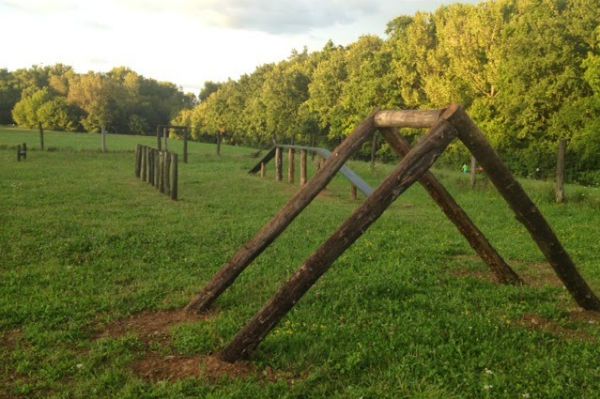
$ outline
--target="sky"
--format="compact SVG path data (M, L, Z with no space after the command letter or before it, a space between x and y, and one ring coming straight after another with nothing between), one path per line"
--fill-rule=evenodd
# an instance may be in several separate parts
M418 11L432 11L441 5L453 3L458 0L159 0L0 0L0 67L11 70L38 65L61 63L73 66L77 72L83 73L91 70L105 72L117 66L126 66L147 77L175 83L186 91L198 93L206 80L221 81L252 72L257 66L287 58L294 49L302 50L306 46L309 51L320 50L330 38L334 43L345 45L366 34L375 34L383 37L387 22L400 15L411 15ZM462 3L474 3L479 0L463 0Z

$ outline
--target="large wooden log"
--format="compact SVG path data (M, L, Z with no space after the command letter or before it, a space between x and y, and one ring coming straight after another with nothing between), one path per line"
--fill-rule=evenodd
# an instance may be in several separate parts
M329 239L325 242L279 290L265 306L239 332L233 340L218 356L222 361L233 362L249 355L276 325L310 288L329 268L337 258L361 236L381 215L389 205L426 172L455 137L455 129L442 118L432 129L429 135L410 151L401 161L394 171ZM457 107L450 107L447 112L451 114Z
M209 308L216 298L231 285L243 270L266 248L278 237L295 218L318 194L331 180L351 155L360 148L375 130L373 116L371 115L356 128L353 133L334 150L331 157L327 160L317 174L303 187L291 199L278 213L273 219L269 221L255 237L240 248L230 261L225 265L221 269L198 295L186 306L186 310L192 312L201 312Z
M377 127L388 127L411 128L431 128L439 119L444 110L440 109L441 110L394 110L380 111L375 116L375 123Z
M583 308L589 310L600 310L600 301L577 270L576 266L539 210L493 149L483 134L465 112L461 110L448 119L459 132L459 137L475 157L493 183L515 213L517 218L525 227L576 302Z
M471 246L482 259L489 266L498 282L508 284L522 284L522 280L503 259L452 196L431 172L427 171L419 180L420 185L421 184L444 213L457 228ZM403 137L399 133L396 128L384 128L380 130L384 138L395 152L401 156L405 156L411 149L409 142Z

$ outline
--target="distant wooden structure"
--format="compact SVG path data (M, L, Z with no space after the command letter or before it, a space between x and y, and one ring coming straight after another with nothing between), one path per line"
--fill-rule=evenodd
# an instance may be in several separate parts
M188 164L188 142L190 135L190 128L186 126L174 125L166 124L168 125L157 125L156 131L157 143L157 147L159 151L162 150L163 145L162 144L164 141L164 150L167 151L168 149L168 133L170 129L178 130L183 132L183 162Z
M600 311L600 301L580 274L567 252L543 216L495 152L482 133L460 105L452 105L445 109L425 111L379 111L369 116L334 150L315 176L304 185L270 222L261 229L255 237L241 247L233 257L186 307L189 312L204 312L236 279L265 248L273 242L331 180L351 155L379 129L385 139L396 152L404 157L392 173L314 254L310 256L294 274L217 356L224 361L233 362L249 355L344 251L352 245L382 214L393 201L417 181L421 183L484 261L489 265L498 279L505 282L520 283L520 279L505 262L450 195L428 170L456 137L463 142L486 172L497 189L513 210L517 218L525 227L576 302L584 309ZM428 135L412 148L398 132L397 128L430 128Z

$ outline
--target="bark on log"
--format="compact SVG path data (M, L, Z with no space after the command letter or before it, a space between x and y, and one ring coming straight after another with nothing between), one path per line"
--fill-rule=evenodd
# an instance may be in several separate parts
M455 137L455 129L446 121L442 119L431 129L431 133L407 154L394 171L352 215L302 266L279 290L267 304L241 329L233 340L218 356L223 361L234 362L250 354L276 325L322 275L327 271L334 261L366 231L372 223L376 221L392 202L425 173ZM457 108L451 107L447 112L451 114Z
M375 116L375 123L377 127L388 127L411 128L429 128L435 125L444 111L443 108L439 110L391 110L378 112Z
M307 151L305 150L301 150L301 162L300 181L300 185L303 186L307 183Z
M556 175L556 188L555 195L557 204L564 203L566 199L565 194L564 186L565 178L565 170L566 144L566 140L562 139L559 142L557 158Z
M475 251L490 268L499 283L508 284L523 284L521 279L504 260L451 195L432 173L428 171L421 178L419 182L425 189L449 219L453 223ZM410 145L408 141L398 133L396 128L384 128L380 130L384 138L395 152L401 156L405 156L410 150Z
M186 310L192 312L201 312L209 308L216 298L231 285L243 270L266 248L278 237L295 218L318 194L331 180L351 155L360 148L363 143L368 139L375 129L373 115L371 115L356 128L353 133L332 152L332 156L327 160L320 171L301 189L293 197L278 213L272 220L268 222L254 238L241 247L228 264L224 265L203 290L186 306Z
M538 209L495 152L483 134L465 112L461 110L448 119L457 130L460 138L486 171L486 173L495 186L516 214L517 218L527 229L533 239L577 303L583 308L589 310L600 310L600 301L579 273L574 263L549 225Z

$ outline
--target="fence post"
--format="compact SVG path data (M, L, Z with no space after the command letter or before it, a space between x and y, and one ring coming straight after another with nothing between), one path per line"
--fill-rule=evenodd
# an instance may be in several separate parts
M168 151L168 139L169 129L166 127L163 128L164 144L164 150L167 151Z
M146 181L147 171L147 147L145 146L141 146L141 158L140 177L142 181Z
M171 158L171 166L170 170L171 174L170 179L171 185L170 198L173 200L177 200L178 196L178 157L176 153L172 153Z
M275 175L276 181L282 181L282 162L283 164L282 155L282 151L281 147L276 147L275 162L276 171Z
M171 155L170 151L165 153L164 166L164 178L163 182L164 188L164 193L169 194L171 193L171 189L170 174L171 167L170 162L171 164Z
M162 143L162 139L160 134L161 132L161 130L160 126L157 126L156 134L157 142L157 146L158 150L161 150Z
M159 162L159 155L160 151L156 150L154 152L154 162L153 160L154 168L154 180L153 184L158 190L159 186L160 167Z
M135 160L135 176L139 178L141 173L141 145L139 144L136 145Z
M160 151L159 154L159 165L158 184L158 188L159 192L164 193L164 157L165 151Z
M352 200L357 200L358 196L357 195L357 188L356 186L352 184L351 187L351 194Z
M27 145L28 144L24 143L22 145L22 152L23 150L22 157L25 159L27 159Z
M301 161L300 180L300 185L303 186L307 183L307 151L303 149L302 151L301 149Z
M260 177L263 178L266 176L266 166L265 162L261 162L260 169Z
M288 182L293 185L295 178L295 151L293 148L289 148L288 153Z
M21 160L21 147L20 143L17 147L17 161L20 162Z

